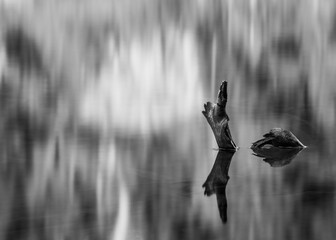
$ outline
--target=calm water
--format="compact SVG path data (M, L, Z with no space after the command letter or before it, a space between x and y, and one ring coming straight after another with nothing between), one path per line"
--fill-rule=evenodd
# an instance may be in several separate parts
M57 103L46 106L45 89L35 76L22 78L21 74L9 74L1 79L0 100L2 115L0 122L0 239L9 240L32 239L94 239L136 240L161 239L306 239L336 239L336 171L335 150L336 89L333 63L336 58L333 44L328 50L320 48L314 52L314 42L302 43L303 50L289 56L274 53L268 45L262 48L259 58L249 57L253 49L248 50L243 41L230 41L226 19L228 12L216 9L226 4L202 4L199 0L200 10L207 5L207 12L197 12L185 6L174 7L174 3L157 17L156 7L143 7L152 11L151 15L137 5L132 8L126 4L118 10L133 16L127 17L116 14L115 25L122 28L110 32L109 41L98 40L100 47L84 45L85 36L71 30L74 36L69 34L69 27L64 33L67 44L59 54L65 59L53 62L62 73L52 77L65 79L51 85ZM273 127L280 127L290 130L308 147L284 166L274 167L253 154L250 145ZM236 153L219 152L212 132L201 112L206 101L215 101L216 93L222 79L227 79L229 99L227 107L233 139L240 148ZM162 23L151 25L158 17ZM85 72L80 62L85 60ZM94 56L97 47L100 53ZM84 55L90 51L91 57Z
M263 113L263 109L248 112L242 98L240 104L229 103L228 110L231 120L230 124L233 137L240 148L232 157L228 170L229 180L218 192L210 196L205 196L202 186L211 170L218 153L211 131L200 111L202 105L189 111L196 112L189 121L173 124L171 128L149 134L141 134L134 136L125 136L119 133L112 139L100 140L91 132L79 131L78 135L64 137L63 140L36 142L28 146L21 145L2 147L1 174L1 239L46 239L248 239L333 239L336 235L334 226L336 213L335 202L335 178L336 166L334 158L334 127L325 133L314 119L308 121L300 115L300 110L281 113L277 112ZM260 158L253 156L249 146L251 142L259 138L273 126L280 126L293 131L308 147L301 152L286 166L274 168ZM227 205L227 222L223 224L216 201ZM13 145L15 144L15 136L10 136ZM225 170L219 178L226 178ZM309 106L301 111L312 111ZM230 156L219 160L230 161Z

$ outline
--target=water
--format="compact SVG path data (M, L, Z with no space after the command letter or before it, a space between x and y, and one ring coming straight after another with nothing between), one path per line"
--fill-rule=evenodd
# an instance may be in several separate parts
M336 174L335 149L335 110L336 100L333 44L317 45L326 40L322 34L318 40L306 37L295 55L275 54L266 43L258 42L258 35L246 42L245 26L227 24L238 16L227 12L226 3L198 1L194 6L163 3L143 1L134 5L118 4L111 10L101 3L97 10L81 9L74 25L64 27L62 21L49 23L50 8L42 14L23 13L38 30L48 32L39 37L47 42L43 49L51 55L52 62L45 61L52 80L36 75L23 76L17 73L18 65L7 67L1 50L1 71L5 72L0 82L0 103L2 114L0 121L0 239L8 240L33 239L137 239L335 239L336 208L335 201ZM302 151L286 165L274 167L253 154L250 145L273 127L280 127L292 131L307 148ZM227 108L231 133L235 142L240 148L236 153L225 153L218 151L214 137L202 112L204 102L215 101L217 89L224 78L228 81L228 98ZM97 31L96 47L86 41L86 24ZM73 14L53 5L55 12L65 18ZM109 24L97 29L101 22L95 18L96 10ZM89 11L88 23L80 22L84 15ZM44 16L49 20L44 22L39 19ZM235 36L240 30L243 35ZM211 188L215 181L217 188Z
M133 136L119 134L116 138L101 141L91 133L83 133L74 138L67 137L57 142L35 143L29 165L20 146L20 151L6 154L1 163L1 217L1 230L3 239L26 239L27 235L34 239L77 239L81 238L92 239L219 239L224 237L228 239L281 239L285 238L302 239L315 239L319 238L332 239L335 235L334 225L335 219L335 170L332 130L328 133L314 133L314 126L297 115L286 113L284 119L280 120L278 114L245 113L245 107L230 102L228 109L232 134L240 149L233 155L228 173L230 177L226 187L227 209L227 223L223 224L218 209L215 194L209 197L204 196L202 186L211 170L218 152L211 131L200 111L201 105L190 110L195 113L189 121L174 124L171 128L149 134ZM291 163L283 167L274 168L254 155L248 147L251 142L257 139L272 126L281 126L294 132L309 147L303 150ZM287 119L296 119L289 123Z

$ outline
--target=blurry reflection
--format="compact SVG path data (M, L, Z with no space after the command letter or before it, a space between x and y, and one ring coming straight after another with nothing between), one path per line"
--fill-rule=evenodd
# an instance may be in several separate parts
M330 44L334 44L336 40L336 9L333 9L331 16L331 24L328 35L328 40Z
M216 194L219 213L223 223L227 223L227 207L226 188L229 178L228 173L231 161L232 158L235 152L233 151L227 151L219 150L214 164L212 169L205 182L205 183L201 186L205 188L204 193L205 195L210 196L215 193Z
M252 154L258 157L263 158L263 161L269 163L271 167L281 167L290 164L293 159L304 149L300 148L295 148L287 149L275 147L272 147L268 148L254 148L252 149L254 153Z
M22 27L16 27L8 30L4 40L7 57L10 64L14 64L18 66L18 67L22 73L39 72L43 71L44 67L43 66L43 62L41 53L38 46L32 38L26 33Z
M297 60L300 58L301 52L301 44L297 37L292 35L285 35L275 39L272 43L272 50L274 51L275 55L286 60Z
M187 0L151 1L94 1L33 1L35 6L17 9L14 14L0 7L0 135L0 240L41 239L194 239L314 239L336 239L335 216L336 165L335 161L336 83L335 78L336 4L317 4L323 1L285 1L295 3L292 9L284 10L283 1L192 1ZM239 176L229 188L228 196L235 200L235 206L227 217L226 187L229 179L228 172L234 152L219 151L212 169L203 186L207 196L216 194L220 216L223 222L230 218L230 227L223 233L217 211L213 215L209 210L208 201L216 201L199 195L197 190L204 175L205 158L209 155L208 149L215 144L207 124L199 113L203 102L216 100L215 91L220 79L229 79L229 115L236 123L229 128L226 110L226 85L222 84L219 102L206 104L205 112L220 148L237 148L229 132L242 147L258 137L264 127L281 126L294 131L302 142L312 147L304 152L305 161L297 161L289 167L279 169L276 173L265 164L246 160L252 152L242 148L238 154L241 161L236 161L231 169L231 175ZM272 147L254 149L254 154L274 167L289 165L300 152L301 148L283 149L276 137L259 142L262 147L271 142ZM312 5L322 5L317 9L310 9ZM328 9L328 14L323 14L322 9Z

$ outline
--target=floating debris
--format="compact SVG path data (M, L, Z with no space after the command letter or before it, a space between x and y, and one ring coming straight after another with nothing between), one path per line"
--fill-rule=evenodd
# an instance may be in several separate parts
M303 148L307 147L303 145L293 133L287 130L285 130L281 128L274 128L270 130L270 132L263 135L264 138L257 141L252 144L251 149L264 148L276 147L283 148Z

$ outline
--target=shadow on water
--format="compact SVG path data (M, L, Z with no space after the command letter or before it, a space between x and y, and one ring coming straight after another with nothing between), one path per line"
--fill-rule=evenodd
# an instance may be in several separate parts
M262 160L268 163L269 163L271 167L282 167L291 163L294 158L304 149L302 148L292 148L284 149L276 147L271 147L266 149L256 148L252 149L253 151L253 155L264 159Z
M233 151L229 151L219 150L214 164L211 171L202 187L205 188L204 193L205 195L210 196L216 194L219 213L223 223L227 223L227 206L226 187L230 177L228 174L232 157L236 153Z

